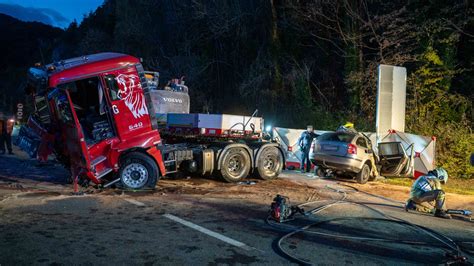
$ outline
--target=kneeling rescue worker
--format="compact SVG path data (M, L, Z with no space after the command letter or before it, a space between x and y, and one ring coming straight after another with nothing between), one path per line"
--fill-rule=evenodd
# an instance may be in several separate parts
M407 202L405 208L406 211L411 210L418 210L417 206L423 209L423 207L416 204L421 204L424 202L428 202L435 201L435 209L434 216L449 219L452 217L446 212L445 203L445 192L441 188L441 184L445 185L448 179L448 174L446 170L442 168L437 168L433 170L428 172L428 174L420 177L415 181L411 189L410 198Z

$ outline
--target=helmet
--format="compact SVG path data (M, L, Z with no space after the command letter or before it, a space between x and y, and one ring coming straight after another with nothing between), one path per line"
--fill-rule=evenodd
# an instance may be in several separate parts
M336 131L339 132L356 132L355 127L354 129L354 124L350 122L346 122L346 124L339 126Z
M350 122L346 122L346 124L342 126L349 129L353 129L354 128L354 124Z
M448 179L448 175L447 171L443 168L441 167L439 167L431 171L430 172L439 179L441 183L446 184Z

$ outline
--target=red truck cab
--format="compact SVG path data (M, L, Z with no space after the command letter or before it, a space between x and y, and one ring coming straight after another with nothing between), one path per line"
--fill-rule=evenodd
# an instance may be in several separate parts
M65 60L44 66L29 68L27 92L32 95L35 110L28 120L28 124L22 127L16 143L33 157L46 161L51 153L70 171L75 184L87 185L91 182L104 187L115 185L128 189L154 188L159 178L167 174L182 172L189 174L216 175L227 182L238 182L250 175L258 176L263 179L276 179L285 165L283 152L277 143L262 138L263 119L255 116L256 112L251 116L220 114L189 114L189 97L187 89L182 82L175 88L157 88L158 73L144 71L139 59L132 56L115 53L100 53L92 55ZM161 135L167 140L162 142Z
M56 157L69 167L73 178L84 182L90 180L96 184L110 185L119 179L103 181L103 177L112 172L119 172L126 177L121 183L126 187L132 189L139 189L145 186L154 187L159 176L166 174L160 150L161 140L159 132L153 128L144 92L144 71L139 59L131 56L117 53L102 53L93 55L69 59L45 66L31 69L29 73L35 99L37 111L42 108L42 120L39 115L30 117L29 128L36 129L36 135L41 136L38 155L43 158L47 157L48 147L54 146Z

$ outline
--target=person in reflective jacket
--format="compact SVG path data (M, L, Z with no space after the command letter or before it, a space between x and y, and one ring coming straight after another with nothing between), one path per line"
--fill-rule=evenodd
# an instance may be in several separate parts
M12 147L11 135L13 130L14 124L15 122L13 118L8 119L7 117L0 114L0 154L5 154L5 145L8 150L8 153L12 155L13 154Z
M306 163L306 172L310 172L311 167L311 163L309 157L309 153L312 142L316 135L314 132L313 126L309 125L308 124L307 129L307 130L303 132L297 142L300 148L301 154L302 154L301 161L301 167L300 165L301 172L304 172L305 166Z
M411 210L418 210L418 207L424 208L417 205L424 202L428 202L435 201L434 215L438 217L450 219L452 217L446 213L445 202L445 192L441 188L441 184L446 184L448 178L448 174L446 170L440 167L428 172L428 174L420 177L416 180L412 186L410 194L410 198L407 202L405 207L406 211Z

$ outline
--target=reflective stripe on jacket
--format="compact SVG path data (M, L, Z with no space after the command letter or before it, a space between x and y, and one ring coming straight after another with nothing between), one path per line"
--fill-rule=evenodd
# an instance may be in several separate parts
M418 197L425 192L431 191L434 190L441 189L441 185L439 180L436 176L428 175L427 175L419 177L412 186L410 193L410 197L412 198L414 197Z

